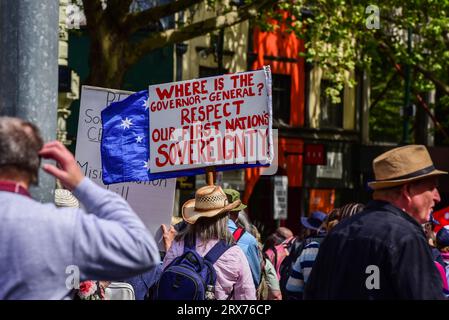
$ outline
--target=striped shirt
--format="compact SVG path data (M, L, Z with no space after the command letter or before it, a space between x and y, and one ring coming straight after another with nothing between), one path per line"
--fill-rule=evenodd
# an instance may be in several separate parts
M293 265L291 273L286 285L286 289L291 297L295 299L302 299L303 292L311 271L319 250L320 243L316 241L312 241L306 245L298 258Z

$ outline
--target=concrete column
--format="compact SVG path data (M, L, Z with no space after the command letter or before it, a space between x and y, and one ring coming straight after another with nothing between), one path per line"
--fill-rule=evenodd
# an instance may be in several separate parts
M0 0L0 114L18 117L31 121L39 127L45 141L54 140L56 135L58 79L58 24L59 4L58 0ZM41 172L39 186L30 190L36 200L53 202L55 180L45 173Z

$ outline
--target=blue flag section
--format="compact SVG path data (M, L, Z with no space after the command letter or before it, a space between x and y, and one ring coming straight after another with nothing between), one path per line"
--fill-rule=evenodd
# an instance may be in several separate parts
M150 132L149 125L148 90L144 90L131 95L122 101L112 103L101 112L102 124L101 156L102 160L102 175L103 183L107 185L116 183L146 181L196 175L201 174L205 174L205 168L159 173L151 173L149 169L149 161L150 157L149 150L149 136ZM254 164L241 164L221 166L214 167L216 171L236 170L246 168L268 166L258 163Z

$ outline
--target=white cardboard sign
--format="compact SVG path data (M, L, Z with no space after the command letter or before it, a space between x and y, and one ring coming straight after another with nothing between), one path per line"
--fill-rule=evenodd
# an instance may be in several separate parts
M75 154L77 162L85 176L86 176L102 187L109 189L121 195L131 206L139 216L143 222L153 235L158 243L160 250L163 250L160 226L162 224L170 225L172 216L176 183L176 179L162 179L149 182L120 183L106 186L102 182L101 176L102 172L101 155L101 111L112 102L120 101L129 96L133 92L122 91L95 87L83 86L82 88L76 150Z
M265 164L270 164L273 157L271 129L272 114L271 107L271 75L268 67L262 70L170 83L149 86L150 132L150 169L152 173L192 169L210 166L261 162Z

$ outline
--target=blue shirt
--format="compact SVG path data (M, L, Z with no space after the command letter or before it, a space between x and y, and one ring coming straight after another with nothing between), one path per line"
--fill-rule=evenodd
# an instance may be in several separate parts
M0 191L0 262L0 299L67 299L72 297L74 287L78 281L91 280L104 280L119 281L148 271L160 262L159 252L153 237L125 200L118 195L98 186L85 177L73 193L84 205L88 214L84 210L76 208L58 208L52 204L42 204L28 197L10 192Z
M316 241L312 241L306 245L300 255L296 261L293 265L291 273L286 285L286 288L290 296L296 299L302 299L303 294L305 285L307 282L314 263L318 254L320 243Z
M162 263L147 272L126 280L124 281L131 285L134 289L135 295L136 300L144 300L149 290L156 282L159 278L162 272Z
M260 280L261 274L261 269L259 257L259 250L257 241L253 235L248 232L244 232L244 233L237 243L237 245L241 248L245 255L248 261L251 271L253 280L256 288L258 288ZM228 228L232 234L237 228L236 224L230 218L228 221Z

